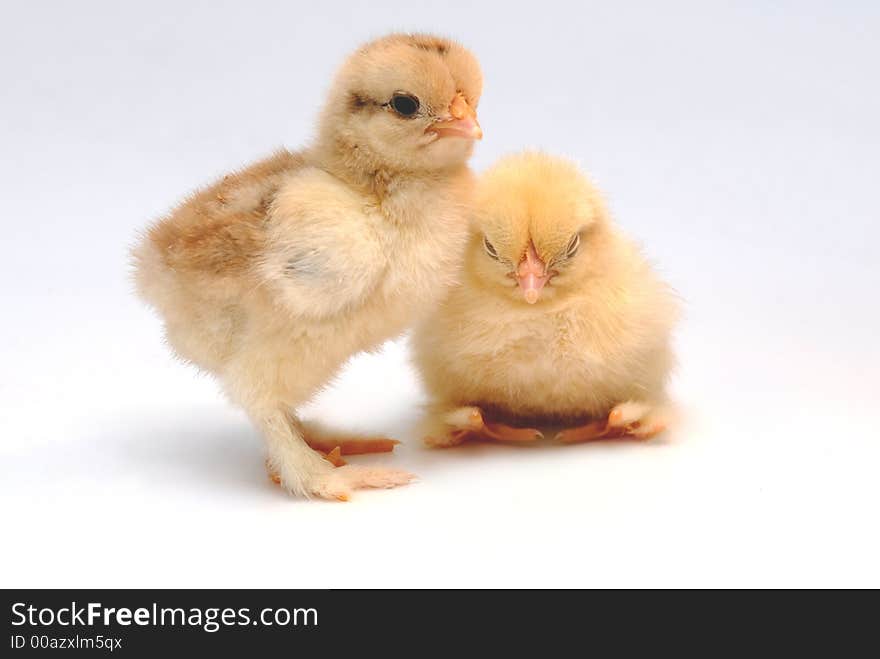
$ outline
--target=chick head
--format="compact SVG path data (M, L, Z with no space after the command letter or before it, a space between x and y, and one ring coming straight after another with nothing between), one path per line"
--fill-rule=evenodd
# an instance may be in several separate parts
M575 292L596 269L601 256L602 241L610 226L608 216L599 193L575 164L565 159L535 152L504 157L482 175L477 188L475 218L476 231L468 248L468 270L479 285L506 297L514 304L532 304L561 300Z
M342 67L332 87L321 121L320 132L322 140L356 151L358 156L378 166L388 166L404 170L428 171L446 169L463 163L471 156L474 140L482 138L482 131L477 121L476 112L482 89L482 74L477 60L467 49L453 41L430 35L394 34L366 44L348 58Z

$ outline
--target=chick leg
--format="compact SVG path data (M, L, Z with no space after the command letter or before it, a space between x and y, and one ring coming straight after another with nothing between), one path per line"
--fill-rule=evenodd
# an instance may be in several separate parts
M280 485L292 493L304 496L347 501L354 489L369 488L388 488L406 484L413 480L413 475L401 470L382 467L347 465L336 468L308 445L295 424L290 423L290 414L282 407L251 413L254 420L262 431L267 443L269 474L276 474Z
M340 467L345 465L348 463L340 456L342 455L340 447L338 446L327 452L317 449L313 449L328 462L335 467ZM268 475L271 481L277 485L281 485L281 479L279 474L275 471L273 469L270 462L267 457L265 465Z
M426 434L424 442L430 447L449 447L457 445L468 439L479 438L501 441L522 442L534 441L543 437L541 432L532 428L518 428L499 423L486 422L482 410L474 406L463 406L446 411L439 416L439 423L435 424L433 431Z

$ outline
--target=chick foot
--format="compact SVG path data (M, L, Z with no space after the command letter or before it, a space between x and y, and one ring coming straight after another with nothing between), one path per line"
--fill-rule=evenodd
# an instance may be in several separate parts
M331 450L325 451L314 449L318 454L335 467L340 467L346 465L346 461L342 459L341 447L337 446ZM279 473L272 468L267 458L265 465L270 480L277 485L281 485L282 481Z
M543 434L535 428L519 428L500 423L486 422L481 408L473 406L464 406L446 413L443 418L446 426L446 432L433 434L426 437L424 441L428 446L440 448L455 446L469 439L486 439L494 441L521 442L529 442L538 440L543 438Z
M310 494L322 498L343 501L348 501L353 490L359 489L376 488L388 489L407 484L416 479L415 475L405 471L391 468L372 466L348 465L343 461L335 462L339 457L339 447L323 457L337 468L329 471L314 480L310 488ZM267 462L266 468L270 479L274 484L281 486L282 482L279 474L271 468Z
M353 491L360 489L388 489L408 484L416 479L415 475L403 470L377 466L346 465L329 471L311 484L310 493L314 496L321 498L340 501L348 501Z
M331 435L318 431L313 433L305 434L303 438L307 445L327 461L335 467L341 467L347 464L341 455L360 455L365 454L391 452L400 441L384 438L366 438ZM272 469L267 461L266 466L270 480L276 484L281 485L282 481L280 475Z
M594 421L584 425L565 429L556 435L556 439L564 443L578 443L604 439L613 439L630 437L638 439L649 439L659 434L665 430L668 423L668 412L663 406L653 407L645 403L632 401L627 401L614 407L609 414L607 421Z
M670 422L671 412L667 407L662 405L654 407L648 404L640 402L629 401L618 405L609 413L607 425L610 436L621 437L633 437L639 439L650 439L663 432Z

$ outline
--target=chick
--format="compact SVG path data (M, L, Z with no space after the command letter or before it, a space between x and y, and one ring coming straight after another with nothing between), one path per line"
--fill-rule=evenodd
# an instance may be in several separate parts
M624 434L647 438L663 430L673 412L664 389L674 360L669 338L679 313L676 295L658 279L637 248L615 228L599 193L572 162L539 153L524 153L502 159L480 178L475 198L475 228L466 251L463 279L413 335L414 357L432 399L424 430L428 445L453 446L470 437L529 442L543 435L530 425L564 426L557 438L567 443Z
M163 316L168 343L180 357L215 375L232 401L242 406L265 438L270 472L292 494L346 500L354 488L395 486L411 481L411 474L390 468L347 465L336 468L340 452L362 452L374 449L342 442L300 422L294 411L329 381L353 353L375 348L430 311L457 277L468 232L466 211L473 178L467 165L475 141L482 135L475 113L482 89L481 71L473 54L457 43L435 36L395 34L361 46L342 66L329 92L312 146L296 153L283 150L195 193L148 231L134 251L136 283L141 296ZM309 442L331 455L329 462L309 446Z

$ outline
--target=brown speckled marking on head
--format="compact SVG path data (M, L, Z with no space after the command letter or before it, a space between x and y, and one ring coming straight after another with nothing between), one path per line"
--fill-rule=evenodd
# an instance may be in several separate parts
M366 96L358 92L350 92L347 99L349 112L354 113L377 107L378 104L374 101Z
M441 40L430 37L423 37L419 36L412 39L412 45L417 48L428 51L432 51L442 55L446 54L448 51L448 45Z

